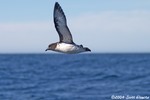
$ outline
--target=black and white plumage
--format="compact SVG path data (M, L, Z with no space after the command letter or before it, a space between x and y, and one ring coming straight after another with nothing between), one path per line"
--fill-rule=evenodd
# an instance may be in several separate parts
M59 2L56 2L54 8L54 15L53 13L55 27L58 33L60 41L55 43L50 44L46 50L46 51L49 50L55 51L59 52L66 53L70 54L83 52L90 51L92 51L89 48L85 47L81 46L83 45L78 45L73 42L73 39L70 31L67 25L67 22L66 17L61 7L58 3Z

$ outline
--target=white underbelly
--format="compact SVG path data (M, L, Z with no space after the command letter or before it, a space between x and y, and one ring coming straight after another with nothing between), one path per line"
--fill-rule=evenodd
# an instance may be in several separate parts
M79 49L82 49L77 46L70 44L63 43L59 43L58 45L57 43L57 46L55 50L59 52L68 53L78 53L84 51Z

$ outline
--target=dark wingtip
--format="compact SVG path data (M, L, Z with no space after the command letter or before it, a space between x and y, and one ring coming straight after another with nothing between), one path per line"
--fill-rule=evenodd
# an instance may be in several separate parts
M58 2L55 2L55 8L59 7L60 6Z
M55 1L55 5L58 5L60 3L56 2Z
M64 13L59 3L57 2L55 2L54 9L54 13L56 9L60 11L59 12L63 13L64 15Z

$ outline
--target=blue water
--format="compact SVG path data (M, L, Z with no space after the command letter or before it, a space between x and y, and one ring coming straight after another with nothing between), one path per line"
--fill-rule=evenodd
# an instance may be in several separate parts
M0 57L0 100L111 100L112 95L118 96L122 95L123 96L129 95L134 96L138 95L143 96L150 96L150 54L79 54L75 55L53 54L1 54Z

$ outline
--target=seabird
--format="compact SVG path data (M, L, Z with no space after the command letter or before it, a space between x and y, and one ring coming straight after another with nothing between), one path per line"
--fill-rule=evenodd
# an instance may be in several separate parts
M59 52L70 54L72 54L84 52L91 51L89 48L85 47L81 46L83 45L78 45L73 42L73 39L70 31L67 25L67 22L66 17L61 7L58 2L56 2L54 8L54 14L53 12L54 19L54 23L56 30L58 33L60 41L55 43L50 44L48 47L45 51L50 50L54 51Z

